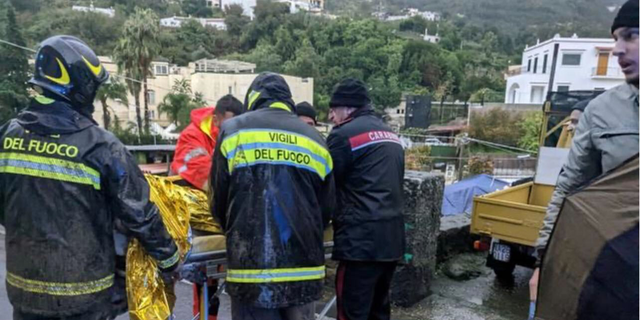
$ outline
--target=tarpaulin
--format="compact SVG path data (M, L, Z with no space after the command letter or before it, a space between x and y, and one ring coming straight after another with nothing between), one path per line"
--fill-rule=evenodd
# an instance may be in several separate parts
M566 198L551 236L547 251L542 262L537 305L536 319L545 320L638 319L639 299L638 283L639 279L639 247L638 240L639 206L638 155L634 158Z
M442 207L442 215L445 216L455 215L465 213L471 213L473 206L473 199L475 196L482 195L498 190L500 190L509 185L506 181L496 179L491 176L485 174L481 174L460 181L445 187L444 192L444 197Z

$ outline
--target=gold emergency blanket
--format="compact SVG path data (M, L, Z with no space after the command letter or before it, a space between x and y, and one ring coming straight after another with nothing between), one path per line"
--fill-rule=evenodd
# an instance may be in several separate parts
M190 215L190 224L193 229L214 234L223 234L221 227L218 223L214 221L210 211L207 195L203 192L199 190L184 187L181 191L188 204Z
M167 319L175 302L173 287L166 287L158 273L157 263L144 249L138 240L134 239L129 244L126 260L126 285L130 318L134 320L150 320ZM159 209L163 221L169 233L178 247L182 261L191 248L189 225L191 210L202 210L201 206L207 206L206 196L203 198L193 195L193 190L175 185L165 178L151 175L145 175L150 187L150 199Z

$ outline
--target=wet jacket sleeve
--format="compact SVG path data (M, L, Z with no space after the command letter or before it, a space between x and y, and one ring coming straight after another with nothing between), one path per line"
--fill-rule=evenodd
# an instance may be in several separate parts
M594 146L591 133L593 126L591 122L592 114L588 111L593 109L587 108L580 120L576 130L576 134L573 140L568 157L558 178L556 188L553 194L550 202L547 208L547 212L536 245L536 254L539 262L543 255L560 210L566 196L597 176L601 173L600 162L601 164L600 154Z
M106 175L107 175L106 189L115 218L119 219L126 232L140 241L147 252L158 261L159 268L168 272L178 266L179 259L178 250L173 240L167 231L163 223L157 207L149 199L149 185L131 155L121 146L117 146L111 149L110 161L107 165Z
M327 228L331 219L333 219L333 215L335 208L336 199L335 194L335 188L334 175L333 171L327 175L322 185L321 193L319 199L323 218L324 228Z
M221 149L224 133L222 130L217 141L221 142L216 145L213 158L213 163L211 167L209 196L210 202L210 207L214 220L218 221L222 227L223 230L226 230L226 215L228 203L228 189L230 178L230 174L226 157L222 154Z
M333 173L336 185L343 185L346 173L351 164L352 159L351 152L351 146L347 137L344 137L338 133L332 132L329 136L327 140L328 147L333 160Z

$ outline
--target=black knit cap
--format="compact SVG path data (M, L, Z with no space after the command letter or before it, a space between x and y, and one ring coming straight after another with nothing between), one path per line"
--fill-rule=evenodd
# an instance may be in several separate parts
M296 105L296 111L298 116L305 116L310 118L314 120L314 123L317 123L316 119L317 115L315 110L312 105L305 101L300 103Z
M351 78L347 78L334 87L334 91L331 98L330 103L330 108L339 107L353 107L358 108L366 106L370 104L371 100L367 89L365 83L359 80Z
M639 28L639 0L629 0L621 7L615 19L611 28L611 34L617 29L622 27L635 28Z

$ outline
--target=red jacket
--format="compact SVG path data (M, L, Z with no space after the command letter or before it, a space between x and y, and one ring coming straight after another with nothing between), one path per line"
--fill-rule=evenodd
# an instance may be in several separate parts
M178 173L181 177L194 186L202 190L206 190L206 184L209 177L212 161L212 156L215 149L218 132L218 128L213 124L214 107L206 107L191 111L191 122L181 133L177 143L174 158L171 169L174 173Z

